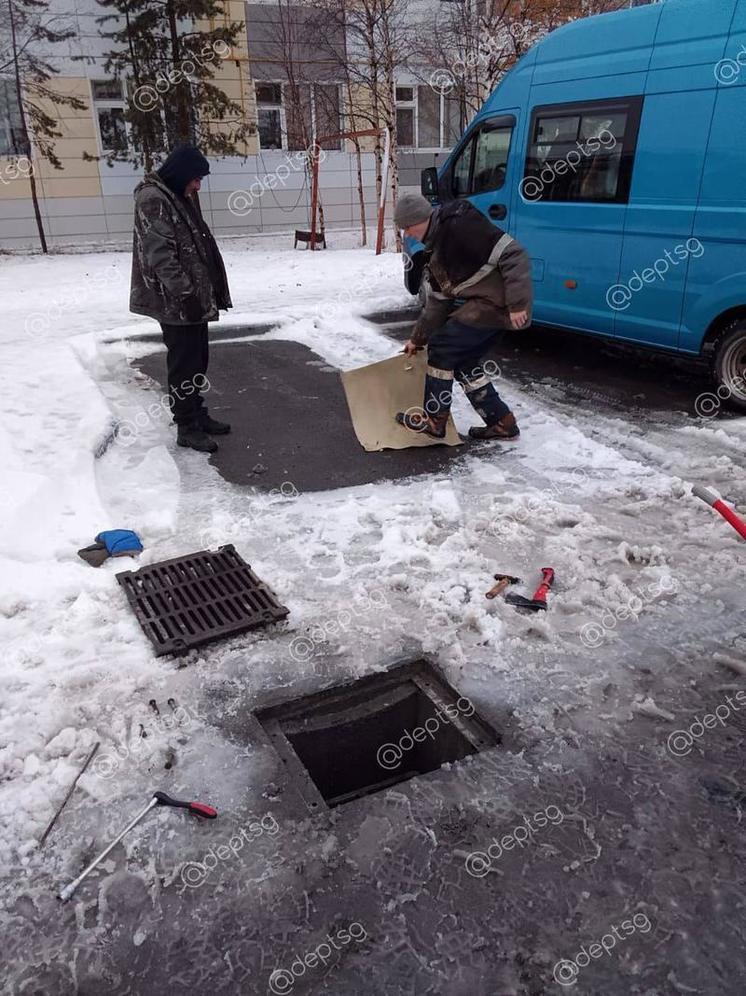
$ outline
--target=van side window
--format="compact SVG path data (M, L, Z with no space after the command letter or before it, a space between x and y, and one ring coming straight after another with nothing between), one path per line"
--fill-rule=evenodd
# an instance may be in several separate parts
M512 126L491 126L489 121L473 135L457 157L452 168L452 196L463 197L500 189L504 185L512 132Z
M595 202L626 203L628 199L642 102L641 96L622 99L606 100L535 108L532 115L529 145L524 174L520 187L523 198L529 201Z

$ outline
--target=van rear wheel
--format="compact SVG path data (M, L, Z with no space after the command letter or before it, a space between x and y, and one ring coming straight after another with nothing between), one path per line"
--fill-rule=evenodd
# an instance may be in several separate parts
M746 321L739 320L724 331L716 347L713 365L713 375L718 387L718 396L726 406L746 412Z

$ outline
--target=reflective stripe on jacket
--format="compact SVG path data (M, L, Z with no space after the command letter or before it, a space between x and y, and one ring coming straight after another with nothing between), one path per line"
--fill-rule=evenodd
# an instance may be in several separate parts
M466 199L447 203L435 212L425 238L425 252L430 275L430 290L425 308L415 326L412 340L422 346L431 332L445 324L454 301L459 298L460 303L450 316L467 325L480 328L510 328L510 312L527 310L530 319L532 304L531 264L527 252L516 240L492 223Z

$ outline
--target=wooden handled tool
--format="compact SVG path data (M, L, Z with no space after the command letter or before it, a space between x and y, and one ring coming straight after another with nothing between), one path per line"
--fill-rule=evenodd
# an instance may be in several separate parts
M485 593L485 597L489 599L493 599L503 592L510 584L514 584L521 583L521 579L516 577L504 574L495 574L494 577L498 583Z

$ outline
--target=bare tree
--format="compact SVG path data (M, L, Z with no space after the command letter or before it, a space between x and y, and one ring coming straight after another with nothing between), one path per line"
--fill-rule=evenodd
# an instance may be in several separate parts
M412 25L409 19L409 6L407 0L378 0L380 6L379 41L384 79L384 97L383 104L385 116L385 124L391 135L389 159L390 181L393 206L397 204L399 185L399 140L396 109L396 85L398 72L410 63L411 49L411 31ZM394 225L395 240L397 251L402 251L401 234Z
M480 16L472 3L442 5L432 11L418 32L411 70L423 82L427 82L447 99L449 112L458 111L458 133L462 132L495 84L504 66L510 61L511 47L507 38L502 38L498 44L495 37L502 33L509 2L503 1L501 10L493 9L488 20L484 10Z
M626 6L626 0L480 0L464 0L464 2L444 5L435 8L417 36L413 67L418 76L446 95L448 101L458 106L458 134L462 132L504 75L533 44L562 24L578 18Z
M340 36L332 13L313 3L302 5L295 0L278 0L276 5L267 8L268 16L261 42L254 42L260 50L254 72L263 72L262 63L270 68L270 74L281 76L286 126L285 140L289 149L307 152L305 167L309 179L316 163L320 148L328 150L339 149L340 139L324 140L324 136L340 132L339 65L344 64L344 53L336 51L335 42ZM318 198L320 238L325 238L325 219L322 198ZM325 57L325 49L334 57Z
M376 168L376 190L379 199L382 191L384 146L380 136L387 127L392 137L389 156L389 173L393 201L395 205L398 191L398 148L396 118L396 81L398 73L407 65L411 44L410 39L409 0L314 0L316 7L333 13L344 22L347 41L346 65L338 67L346 86L349 120L354 130L375 129L378 134L374 148ZM361 171L359 171L359 191L362 187Z
M65 27L58 16L50 15L47 0L6 0L2 19L5 29L0 34L2 41L0 51L0 74L11 73L14 102L18 118L17 154L26 158L32 168L27 172L42 252L47 253L48 248L40 210L33 161L43 159L56 169L64 168L55 152L55 140L62 136L57 119L48 112L53 108L63 106L78 110L86 109L86 103L73 95L62 93L54 88L52 81L58 70L51 65L45 54L49 47L75 36L74 30Z
M346 36L347 24L347 13L351 0L313 0L313 5L318 15L314 24L313 43L321 53L326 53L330 66L334 66L334 75L340 79L344 90L344 97L342 119L342 132L351 132L360 130L353 108L354 104L353 91L353 76L347 52ZM361 236L361 244L364 248L367 244L367 223L362 159L363 147L359 137L355 135L350 140L353 145L355 156L357 193L360 216ZM332 43L331 38L337 37L340 33L345 40L344 51L344 58L340 58L339 49ZM334 31L327 30L333 25ZM373 127L369 121L368 126Z

